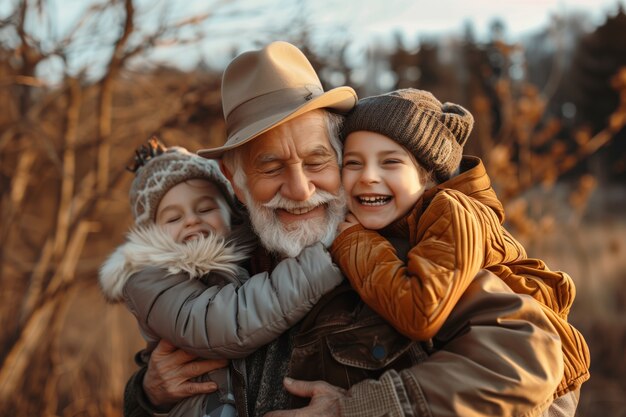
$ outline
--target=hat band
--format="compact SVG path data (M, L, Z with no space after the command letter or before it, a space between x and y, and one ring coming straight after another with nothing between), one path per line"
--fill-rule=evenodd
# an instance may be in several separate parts
M255 121L259 121L272 116L298 110L297 109L308 101L323 94L324 92L320 85L308 84L302 87L298 87L288 88L270 92L256 97L243 103L231 111L226 120L227 132L229 139L233 133L241 130Z

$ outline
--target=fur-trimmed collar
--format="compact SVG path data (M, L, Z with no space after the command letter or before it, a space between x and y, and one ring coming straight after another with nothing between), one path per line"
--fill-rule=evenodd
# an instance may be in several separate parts
M130 276L139 271L148 267L159 267L167 270L170 275L182 272L188 273L191 279L197 279L211 272L221 272L234 277L238 271L238 264L247 257L246 250L221 237L213 234L205 238L193 240L184 244L177 243L159 227L155 225L150 225L146 227L132 229L127 236L127 242L118 247L107 259L101 267L99 273L99 283L106 299L111 302L121 301L123 289Z

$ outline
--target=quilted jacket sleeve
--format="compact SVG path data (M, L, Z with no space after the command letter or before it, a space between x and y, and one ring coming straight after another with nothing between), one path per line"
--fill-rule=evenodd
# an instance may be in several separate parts
M416 227L416 245L409 251L406 263L399 259L393 246L375 231L367 230L358 225L348 229L338 236L331 249L334 259L364 301L403 334L415 340L428 340L436 334L475 275L484 265L525 256L522 247L508 237L496 216L489 208L457 191L443 190L437 194L421 217Z
M513 293L498 277L482 269L471 282L439 332L433 339L437 350L423 362L405 370L385 372L378 380L367 380L353 386L340 402L341 415L345 417L404 416L444 417L461 416L467 417L490 416L540 416L550 404L555 390L563 375L563 360L559 337L537 303L530 297Z
M340 283L344 279L321 243L304 249L298 257L285 259L270 274L263 273L252 276L241 286L230 284L222 286L208 286L196 280L190 280L183 274L166 275L162 269L147 269L133 275L124 286L124 298L148 338L164 338L180 348L201 357L234 359L244 357L274 339L301 319L319 299L325 293Z

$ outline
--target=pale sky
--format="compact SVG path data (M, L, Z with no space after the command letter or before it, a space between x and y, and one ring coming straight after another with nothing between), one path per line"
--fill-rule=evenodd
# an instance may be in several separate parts
M398 27L409 33L423 32L428 33L442 33L461 30L462 22L469 20L473 22L478 34L485 33L491 21L496 18L502 18L512 35L517 36L529 31L536 30L546 25L553 14L563 14L581 11L589 15L592 19L597 20L608 11L616 10L617 0L433 0L426 1L414 0L386 0L373 2L371 8L356 11L356 17L363 25L364 30L369 34L385 32L389 27Z
M315 37L324 40L334 37L348 37L352 43L365 43L388 36L395 30L401 31L411 40L421 34L430 36L462 33L465 22L471 21L478 37L485 37L492 21L496 18L503 20L510 38L514 39L545 27L553 15L562 15L580 12L588 16L592 23L599 24L606 14L616 12L618 4L625 5L625 0L399 0L245 0L232 2L232 9L252 11L253 16L245 20L245 25L233 33L240 43L263 38L262 32L273 29L295 30L298 25L287 25L304 15L307 23L313 27ZM188 8L200 10L206 7L206 0L187 0ZM230 20L216 18L213 23L218 27L231 24Z
M174 21L202 12L212 12L202 28L204 39L201 44L179 48L162 48L151 57L184 67L194 67L200 58L216 68L225 65L234 49L238 51L249 49L276 39L287 39L301 30L304 22L310 30L313 41L321 45L348 43L353 51L364 50L373 43L382 43L391 38L394 31L400 31L408 42L416 42L419 36L461 35L467 22L471 22L478 40L485 39L491 22L497 17L505 23L507 39L513 41L547 27L552 16L583 12L594 26L601 23L607 13L616 13L618 3L624 5L625 0L354 0L136 0L137 15L145 16L136 25L147 29L161 18ZM31 25L44 33L42 41L52 37L61 38L89 5L104 3L108 0L50 0L44 3L51 16L49 21L33 19ZM84 66L95 67L108 60L108 50L90 46L93 39L86 42L71 58L76 68ZM94 28L99 27L98 36L102 39L115 36L115 15L108 15L109 23L90 22L81 29L85 37L93 36ZM0 19L5 17L18 0L0 0ZM51 76L56 66L52 63L49 71Z

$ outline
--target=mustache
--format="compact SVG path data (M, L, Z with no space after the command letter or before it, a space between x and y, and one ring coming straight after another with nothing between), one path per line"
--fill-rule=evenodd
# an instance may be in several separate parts
M320 241L327 247L332 243L336 234L337 226L345 217L346 201L344 190L341 186L337 194L317 189L313 196L304 202L291 200L283 197L278 193L269 201L265 203L255 202L248 190L244 188L244 194L246 205L249 209L251 224L261 243L266 249L281 256L294 257L298 255L303 248ZM283 225L278 219L277 209L293 210L302 209L311 209L321 205L325 206L325 215L307 222L297 222L289 226Z

